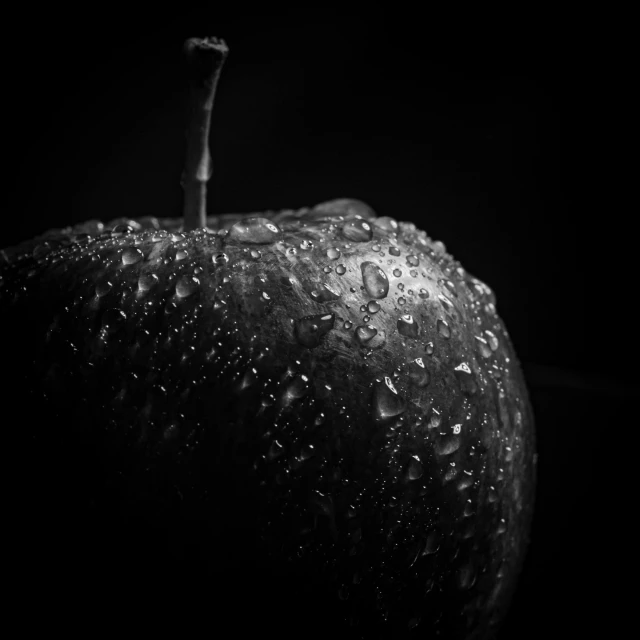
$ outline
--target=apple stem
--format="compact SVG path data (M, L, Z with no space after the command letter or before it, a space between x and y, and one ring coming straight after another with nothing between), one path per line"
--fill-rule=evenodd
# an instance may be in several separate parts
M186 160L181 183L184 190L183 230L190 230L206 227L206 205L207 183L212 174L212 165L208 142L210 130L211 113L220 72L228 53L228 48L224 40L216 38L190 38L185 43L184 48L188 65L191 94L190 101L191 112L186 135L187 141Z

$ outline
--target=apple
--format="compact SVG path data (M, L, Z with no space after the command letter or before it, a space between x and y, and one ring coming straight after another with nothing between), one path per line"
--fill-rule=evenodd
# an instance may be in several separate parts
M535 440L533 414L519 363L489 287L468 273L439 243L394 212L380 217L362 201L341 198L301 210L206 216L206 185L212 171L207 139L213 98L227 47L214 38L187 41L193 107L184 176L184 218L96 221L55 229L0 253L0 317L3 323L4 399L14 407L21 446L12 447L23 588L28 607L78 610L125 621L125 610L162 621L168 612L206 617L214 629L234 628L238 634L266 630L281 638L319 636L374 638L429 637L481 639L494 636L508 608L528 543L535 491Z

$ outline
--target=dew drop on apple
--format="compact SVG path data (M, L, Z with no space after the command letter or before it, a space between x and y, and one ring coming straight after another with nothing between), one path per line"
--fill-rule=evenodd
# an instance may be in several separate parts
M313 348L319 345L323 337L334 327L335 319L335 314L322 314L306 316L297 320L294 326L294 330L296 338L301 345L309 348Z
M95 289L95 296L102 297L108 294L112 290L113 286L111 282L105 279L97 283Z
M428 342L425 346L425 353L428 355L433 355L434 351L434 343L432 342Z
M222 265L226 264L229 260L228 254L224 253L219 253L212 257L212 261L217 265Z
M393 273L394 277L399 278L402 276L402 271L399 269L397 268L393 270Z
M419 327L413 316L409 314L405 314L400 317L397 323L398 332L405 337L412 338L417 338L419 334Z
M122 256L122 261L124 265L130 265L135 264L141 261L144 257L144 255L140 249L136 247L128 247L123 251Z
M373 403L372 407L373 411L373 415L376 420L386 420L400 415L406 411L406 402L398 393L390 377L386 376L383 382L376 383L374 388Z
M409 370L408 375L413 385L419 388L424 388L430 383L430 376L425 366L423 359L419 357L409 363Z
M340 275L344 275L345 272L346 274L346 268L343 264L339 264L335 269L337 274Z
M111 234L113 236L118 236L130 234L134 231L133 227L129 224L122 223L117 225L112 229Z
M451 330L447 322L441 319L437 319L437 331L443 338L448 339L451 337Z
M200 284L199 278L189 275L183 275L178 278L176 285L176 292L178 296L182 297L186 297L194 293L197 289Z
M328 248L326 252L328 258L332 260L336 260L340 258L341 254L340 250L336 248Z
M405 258L409 266L415 267L419 266L419 259L417 256L413 255L409 255Z
M408 467L407 474L408 480L413 481L419 479L423 476L424 471L419 456L413 455Z
M268 219L259 217L257 218L251 218L237 222L230 229L226 239L251 244L271 244L277 241L280 237L282 233L280 228L274 223Z
M381 299L387 296L389 288L389 283L387 275L379 266L372 262L366 261L361 264L361 270L364 287L369 297L376 299Z
M367 311L372 314L378 313L377 312L381 309L380 304L375 301L370 301L367 305Z
M373 236L373 231L370 223L362 219L353 219L348 221L343 225L342 230L343 235L349 240L356 242L366 242L371 240Z
M361 325L356 328L355 334L357 339L359 343L364 345L372 339L377 333L377 329L371 325Z
M351 321L347 320L346 322L345 320L343 327L348 330L352 328L353 324Z
M396 232L398 228L398 224L396 220L388 216L383 216L376 219L373 223L379 228L389 232Z
M478 345L478 349L481 355L485 358L491 357L492 352L487 340L479 336L475 336Z
M176 253L175 257L177 261L180 261L185 259L189 256L187 250L183 249L179 249Z
M401 295L398 299L398 305L403 306L406 304L406 299L402 296Z
M267 455L268 460L272 461L280 456L284 452L284 448L282 444L275 438L270 447L269 451Z
M389 249L389 254L397 257L401 255L401 253L400 249L396 246L391 246Z
M157 275L153 273L147 273L140 276L138 280L138 289L143 292L149 291L152 288L157 284L159 280Z
M497 337L493 332L489 330L485 330L485 334L487 335L488 342L490 347L492 351L496 351L497 350L499 346L499 342Z
M341 297L339 291L334 288L330 285L325 283L318 288L314 290L310 294L311 298L315 301L321 303L325 303L331 301L337 300Z

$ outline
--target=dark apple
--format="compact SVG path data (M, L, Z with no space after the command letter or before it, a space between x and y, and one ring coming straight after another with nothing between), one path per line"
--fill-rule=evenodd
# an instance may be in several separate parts
M93 221L48 233L0 253L0 315L3 325L4 404L17 408L9 428L21 435L9 454L14 465L18 548L23 568L16 587L29 611L90 611L94 623L105 618L163 622L167 615L204 620L222 637L258 632L280 637L399 638L403 637L492 638L509 605L527 546L535 488L534 422L523 376L490 287L468 273L439 243L395 212L379 217L360 200L340 199L300 210L206 217L206 184L211 172L207 142L213 95L227 47L220 40L193 40L188 42L194 108L184 179L185 218Z

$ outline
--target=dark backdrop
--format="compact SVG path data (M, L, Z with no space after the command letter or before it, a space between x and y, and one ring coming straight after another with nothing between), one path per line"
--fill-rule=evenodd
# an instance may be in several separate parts
M444 243L466 269L491 285L527 375L537 419L540 459L537 511L529 557L503 639L566 633L573 638L608 619L605 576L616 561L602 542L603 531L611 522L608 487L614 463L602 454L625 423L638 376L624 363L629 320L620 283L630 276L622 244L629 212L612 204L613 195L602 183L611 159L603 150L616 116L611 108L609 28L595 19L586 30L571 17L504 14L443 18L428 8L423 15L369 9L363 14L308 10L256 15L248 11L166 9L162 20L104 6L93 15L55 11L25 18L25 30L6 35L5 101L12 113L7 123L12 170L7 184L11 205L3 217L0 245L7 246L44 230L92 218L180 215L187 89L182 58L182 41L192 35L217 35L226 38L231 50L219 86L212 133L214 168L210 213L299 207L342 196L365 200L380 214L411 221Z

